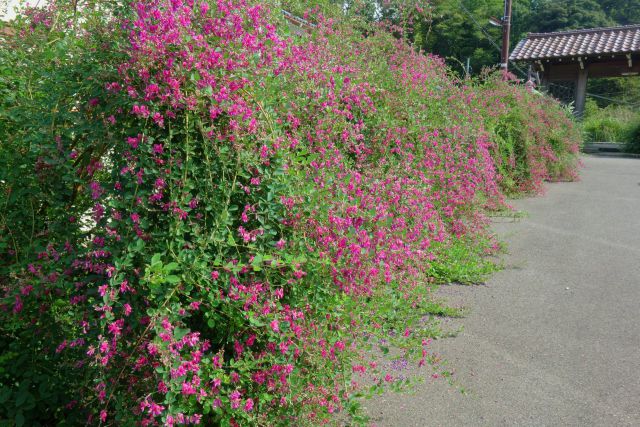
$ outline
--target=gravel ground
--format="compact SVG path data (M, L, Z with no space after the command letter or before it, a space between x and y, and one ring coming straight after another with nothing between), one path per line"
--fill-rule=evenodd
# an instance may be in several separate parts
M362 402L375 426L640 426L640 159L585 156L581 182L549 184L546 196L515 201L514 206L528 215L520 220L498 219L493 228L508 245L508 254L504 257L505 269L493 276L485 286L443 286L440 291L453 305L464 305L471 310L466 318L449 322L454 329L460 321L465 328L457 337L435 341L431 349L446 359L454 374L454 386L441 379L433 379L428 369L411 372L427 378L412 394L387 394Z

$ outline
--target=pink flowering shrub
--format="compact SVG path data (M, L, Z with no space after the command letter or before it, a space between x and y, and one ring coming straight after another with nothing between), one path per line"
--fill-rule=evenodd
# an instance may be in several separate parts
M486 78L482 88L482 96L477 96L472 103L477 111L483 111L485 126L491 133L495 142L495 150L493 157L501 177L501 186L506 193L532 192L542 192L544 181L555 180L572 180L577 178L576 158L581 140L578 129L574 127L568 110L562 111L557 103L530 89L524 91L520 85L515 85L512 81L501 79L496 75Z
M424 318L447 311L429 299L430 284L439 281L475 282L493 269L483 257L498 248L487 230L486 210L504 207L504 191L539 190L543 180L567 176L575 171L575 133L557 105L495 79L478 84L454 80L440 59L419 53L384 30L372 26L367 37L349 25L311 13L315 28L305 36L291 36L278 10L255 0L151 0L76 10L64 1L16 22L17 36L1 54L17 66L4 72L1 89L9 115L2 116L0 199L4 208L0 225L1 413L19 424L61 422L113 425L281 425L328 422L332 413L353 409L365 374L376 388L399 380L372 361L370 348L386 339L422 365L428 360L428 343L435 330Z

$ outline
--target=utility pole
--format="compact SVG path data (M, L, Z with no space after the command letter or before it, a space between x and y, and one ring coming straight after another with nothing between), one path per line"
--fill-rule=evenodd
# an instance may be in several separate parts
M508 71L509 54L510 32L511 26L511 22L512 0L505 0L504 7L504 15L501 21L502 25L502 40L501 63L501 70Z

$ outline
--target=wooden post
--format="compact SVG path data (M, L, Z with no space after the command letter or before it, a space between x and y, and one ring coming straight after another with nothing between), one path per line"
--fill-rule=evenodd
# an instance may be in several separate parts
M584 113L586 98L586 90L587 86L588 74L586 67L584 69L580 69L578 73L578 77L576 86L575 97L575 104L574 113L578 118L582 118Z
M502 21L502 38L501 61L501 68L504 72L508 71L509 53L510 36L511 26L512 0L505 0L504 5L504 15Z

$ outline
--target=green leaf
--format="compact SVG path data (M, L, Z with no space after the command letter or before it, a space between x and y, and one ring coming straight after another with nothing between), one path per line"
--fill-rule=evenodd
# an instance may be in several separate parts
M25 388L21 387L17 394L16 399L16 406L18 407L22 406L30 395L30 394Z
M161 253L157 253L153 255L151 259L151 265L154 266L162 263L161 259L162 255Z
M249 318L249 321L252 326L261 327L265 326L266 324L258 319L252 315L251 315L247 318Z
M186 334L190 332L190 330L185 328L175 328L173 334L175 339L178 340L182 339Z
M170 276L166 276L165 280L169 283L171 284L175 284L180 282L180 277L175 275L168 275Z
M25 418L22 411L19 411L16 415L14 420L15 422L15 426L17 427L21 427L23 426L25 422Z
M179 266L179 264L175 262L171 262L163 267L164 271L166 272L170 272L176 270Z
M0 404L3 404L8 401L11 396L11 390L9 387L3 386L0 389Z

